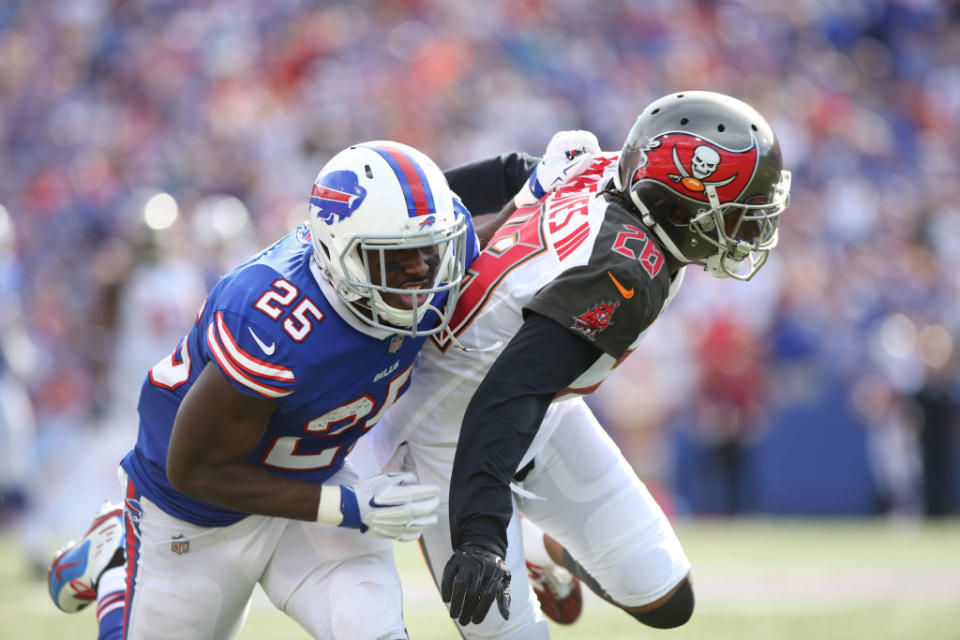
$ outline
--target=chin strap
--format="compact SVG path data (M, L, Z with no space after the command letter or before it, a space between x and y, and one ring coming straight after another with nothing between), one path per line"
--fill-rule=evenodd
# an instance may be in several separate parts
M446 336L456 348L464 352L471 352L478 353L495 351L499 349L504 345L504 341L496 341L485 347L469 347L465 345L457 339L453 332L447 324L442 331L446 333Z
M641 220L643 224L654 232L674 258L684 265L689 264L689 260L685 257L673 241L655 220L648 208L643 202L635 191L630 190L630 198L641 214Z
M693 263L684 255L662 227L656 222L648 208L639 197L635 191L630 191L631 200L641 213L641 220L645 226L652 230L670 253L683 265L694 264L699 264L711 275L718 278L732 278L740 280L749 280L756 272L766 259L766 253L746 277L738 275L739 267L744 261L732 258L721 250L708 257L704 262ZM719 199L713 186L708 186L706 192L712 208L719 207Z

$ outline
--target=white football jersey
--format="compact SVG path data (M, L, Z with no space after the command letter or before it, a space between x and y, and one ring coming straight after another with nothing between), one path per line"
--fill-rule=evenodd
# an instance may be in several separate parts
M418 356L410 389L367 436L378 463L386 464L401 443L409 440L431 446L455 447L466 407L489 368L523 323L525 309L551 318L596 345L604 353L557 400L588 394L596 389L624 357L629 354L675 294L681 282L682 272L671 280L661 248L635 215L600 195L617 170L617 153L600 154L587 170L536 205L518 210L498 231L476 261L469 267L449 333L432 337ZM520 466L528 461L551 432L551 407L537 436Z

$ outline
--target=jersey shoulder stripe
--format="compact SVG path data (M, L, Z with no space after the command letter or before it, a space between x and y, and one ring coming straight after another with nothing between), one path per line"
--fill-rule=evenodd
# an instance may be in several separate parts
M258 359L240 347L227 326L224 320L222 311L218 311L215 316L216 332L231 359L245 371L254 375L277 381L295 381L295 376L289 368L271 364ZM254 333L254 339L259 340Z
M254 358L239 347L223 321L221 312L217 312L215 320L207 326L207 340L211 353L223 372L235 382L263 397L270 398L278 398L290 395L294 392L293 384L295 380L292 370L267 364ZM274 381L280 381L283 386L265 383L263 379ZM290 384L289 388L283 387Z

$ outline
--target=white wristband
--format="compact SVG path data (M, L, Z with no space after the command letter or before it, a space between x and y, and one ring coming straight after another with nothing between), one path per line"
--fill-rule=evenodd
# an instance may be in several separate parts
M524 185L515 195L513 199L514 205L518 208L532 205L537 203L538 199L533 192L528 180Z
M340 525L343 520L343 515L340 508L341 496L341 489L339 485L322 485L317 514L317 521L336 526Z

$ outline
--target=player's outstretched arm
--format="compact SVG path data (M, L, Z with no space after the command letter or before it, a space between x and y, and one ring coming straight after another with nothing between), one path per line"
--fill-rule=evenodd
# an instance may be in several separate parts
M459 165L445 171L444 174L452 191L456 193L475 218L490 214L497 214L502 208L526 182L540 159L522 152L511 152L488 158Z
M550 140L542 157L538 159L526 154L512 153L456 167L444 173L451 187L474 217L474 226L483 249L496 231L517 208L534 204L539 200L585 170L600 149L595 134L581 130L569 130L556 133Z
M189 496L241 512L323 522L334 525L359 529L377 536L405 540L416 539L425 528L436 523L439 491L437 486L417 484L414 474L386 474L367 479L354 486L320 484L300 481L275 474L245 461L261 440L275 406L272 401L246 395L233 388L214 364L209 363L183 401L174 424L167 460L167 475L174 488Z
M554 321L536 313L530 313L522 326L489 370L469 403L460 432L450 486L450 513L451 541L455 552L444 572L444 580L449 586L441 591L445 601L457 598L456 607L451 606L451 616L477 623L484 618L492 600L485 598L489 584L476 578L475 572L461 569L477 562L467 563L464 554L471 544L486 550L485 563L492 572L497 563L490 553L502 560L507 545L506 528L513 511L509 484L537 431L551 401L601 356L601 351ZM499 604L506 582L493 594Z
M266 515L315 521L320 497L320 485L296 480L275 474L244 461L261 440L275 406L273 401L244 394L234 388L211 360L184 398L178 411L171 435L167 460L167 475L172 486L188 496L244 513Z

